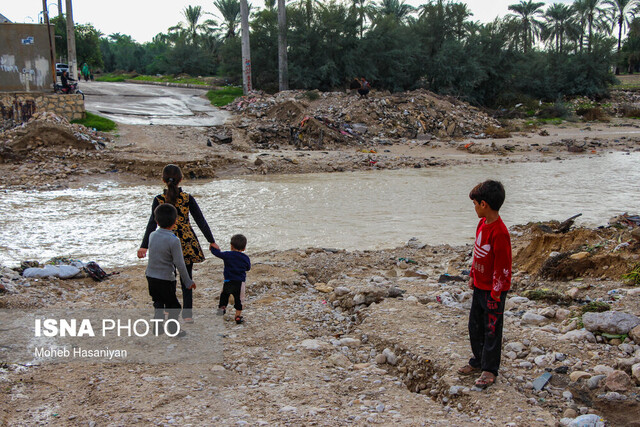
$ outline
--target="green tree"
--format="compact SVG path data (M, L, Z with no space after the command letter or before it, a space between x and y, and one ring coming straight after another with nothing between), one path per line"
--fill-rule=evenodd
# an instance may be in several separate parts
M607 28L605 11L601 6L601 0L576 0L573 7L576 12L578 19L581 24L583 35L586 26L588 52L591 52L593 36L594 30L604 30ZM582 40L580 40L580 47L582 47Z
M627 27L634 16L634 9L637 5L637 0L605 0L603 4L607 5L611 14L612 30L614 29L616 24L618 27L618 38L617 49L618 57L620 54L623 29ZM619 68L616 64L616 75L619 75Z
M544 17L546 21L546 25L544 33L544 38L553 45L555 44L555 48L556 52L563 53L563 44L566 36L576 31L576 27L574 24L574 13L573 8L561 3L554 3L547 8Z
M240 22L240 4L239 0L216 0L212 2L224 20L222 26L225 32L224 39L231 38L236 36L236 30Z
M543 28L543 23L538 19L542 14L541 8L544 6L545 2L534 2L531 0L520 0L520 4L513 4L508 6L508 9L516 13L509 17L520 23L523 47L525 53L530 50Z

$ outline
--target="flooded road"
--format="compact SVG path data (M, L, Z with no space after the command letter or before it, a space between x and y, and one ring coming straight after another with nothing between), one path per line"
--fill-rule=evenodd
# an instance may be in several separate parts
M583 213L577 224L604 225L610 217L625 212L640 213L640 153L615 153L606 155L540 163L485 164L444 168L257 177L186 184L183 189L196 197L219 244L225 249L232 234L242 232L249 238L247 253L277 249L304 248L308 246L354 249L372 249L399 246L415 235L424 243L458 245L472 242L477 221L468 193L475 184L488 178L499 179L505 184L507 199L500 213L508 226L552 219L563 220L577 213ZM141 262L135 256L149 216L152 198L162 190L162 184L147 186L128 186L106 182L80 189L35 192L11 191L0 194L0 264L12 266L26 259L45 261L54 256L65 255L85 261L93 260L109 268ZM205 241L196 227L201 243Z

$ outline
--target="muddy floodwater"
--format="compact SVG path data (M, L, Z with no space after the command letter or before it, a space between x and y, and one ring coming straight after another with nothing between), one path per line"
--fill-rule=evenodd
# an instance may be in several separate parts
M196 197L218 241L224 250L231 235L240 231L249 238L248 253L266 250L314 247L357 249L391 248L405 243L413 236L428 244L448 243L454 245L472 242L477 221L468 193L476 183L489 178L500 179L506 186L507 200L501 212L507 226L551 219L563 220L577 213L583 213L577 224L594 225L605 224L610 217L625 212L640 213L640 153L612 153L605 155L539 163L499 163L441 168L257 177L186 183L184 189ZM11 266L28 259L43 261L58 255L65 255L85 261L92 260L109 267L128 265L139 262L135 256L149 216L152 198L161 191L162 185L128 186L106 181L102 184L57 191L8 191L0 194L0 263Z

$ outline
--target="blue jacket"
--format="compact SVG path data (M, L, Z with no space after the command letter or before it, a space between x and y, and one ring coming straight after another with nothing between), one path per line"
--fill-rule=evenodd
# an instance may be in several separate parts
M251 266L250 258L242 252L236 251L225 251L223 252L217 249L211 249L212 254L224 261L224 281L231 280L243 282L246 280L246 272L250 270Z

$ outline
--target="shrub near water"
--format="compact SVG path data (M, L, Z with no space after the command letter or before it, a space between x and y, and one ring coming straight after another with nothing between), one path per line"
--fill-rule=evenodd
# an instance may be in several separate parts
M117 126L115 122L107 118L87 112L85 119L74 120L70 123L75 123L83 125L89 128L92 128L98 131L107 132L114 130Z
M210 101L212 105L219 107L224 106L234 101L238 97L243 95L243 89L240 87L228 86L221 89L208 91L207 93L207 97Z

